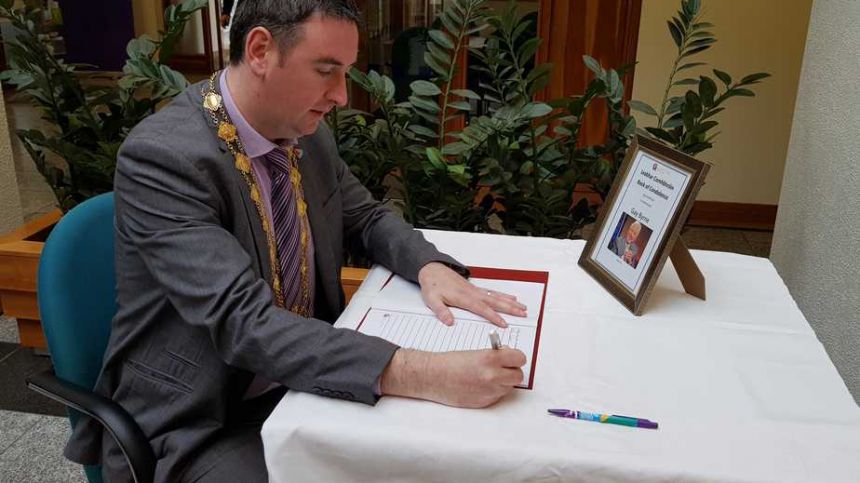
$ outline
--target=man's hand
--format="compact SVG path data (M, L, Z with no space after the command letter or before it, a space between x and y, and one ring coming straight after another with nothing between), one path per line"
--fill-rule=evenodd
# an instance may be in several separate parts
M428 400L452 406L470 408L479 408L488 406L496 402L506 395L523 380L523 372L521 368L526 362L526 356L519 350L504 347L498 350L486 350L433 353L403 349L398 349L383 373L381 380L381 391L383 395L394 395Z
M504 328L508 325L497 312L518 316L527 316L526 306L518 302L515 296L479 288L469 282L457 273L444 264L432 261L420 269L418 276L422 297L425 303L444 324L453 325L454 318L448 306L456 307L467 310L486 319L497 326Z

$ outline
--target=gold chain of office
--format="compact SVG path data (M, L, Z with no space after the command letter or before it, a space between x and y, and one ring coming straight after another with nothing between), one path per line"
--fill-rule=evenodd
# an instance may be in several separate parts
M210 114L217 128L217 136L225 142L228 149L234 157L234 164L249 187L250 195L261 221L267 241L272 279L272 288L277 306L284 308L285 302L282 288L279 260L273 227L263 206L261 194L252 171L251 163L237 134L236 127L231 121L224 107L222 98L215 90L215 82L219 72L215 72L209 79L208 85L204 85L202 90L203 106ZM307 207L304 197L297 163L299 155L296 149L285 149L290 166L290 177L300 222L300 287L299 294L289 311L305 317L309 317L311 307L308 256L308 248L310 227L307 215Z

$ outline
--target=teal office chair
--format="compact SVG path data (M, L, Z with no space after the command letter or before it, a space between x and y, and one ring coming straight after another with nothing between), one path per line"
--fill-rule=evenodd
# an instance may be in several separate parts
M27 380L28 387L67 406L73 427L82 412L100 422L117 442L129 464L134 480L139 483L148 483L153 480L156 458L147 439L132 417L118 403L92 392L100 370L116 308L114 248L114 193L106 193L87 200L64 215L48 237L41 255L38 273L38 300L42 326L46 337L54 369L35 375ZM100 466L84 466L89 483L102 483Z

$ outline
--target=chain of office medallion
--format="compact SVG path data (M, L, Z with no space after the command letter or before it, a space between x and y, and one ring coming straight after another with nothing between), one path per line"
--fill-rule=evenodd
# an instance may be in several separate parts
M218 137L224 141L234 158L235 167L248 185L251 197L261 221L267 241L272 279L272 286L277 306L286 307L282 289L279 260L272 225L263 206L260 191L252 172L250 160L223 105L221 96L215 92L214 84L218 71L209 78L208 86L202 88L203 107L210 112L213 121L217 127ZM293 153L287 152L291 170L290 179L296 199L297 209L300 219L300 286L299 300L295 301L290 310L298 315L309 316L311 307L307 252L309 227L300 176L297 166L297 156Z

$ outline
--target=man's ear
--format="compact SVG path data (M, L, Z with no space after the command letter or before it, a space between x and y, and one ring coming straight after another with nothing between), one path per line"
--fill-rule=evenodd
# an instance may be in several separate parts
M256 26L246 36L244 61L254 74L264 76L268 69L270 63L277 60L277 42L274 38L269 30L260 26Z

